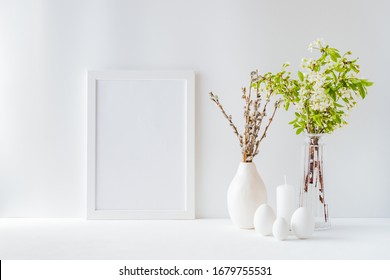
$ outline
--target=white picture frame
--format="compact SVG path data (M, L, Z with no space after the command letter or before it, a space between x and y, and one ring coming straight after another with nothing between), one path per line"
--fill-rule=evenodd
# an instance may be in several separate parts
M88 71L88 90L87 177L87 219L195 219L194 173L195 125L195 75L193 71Z

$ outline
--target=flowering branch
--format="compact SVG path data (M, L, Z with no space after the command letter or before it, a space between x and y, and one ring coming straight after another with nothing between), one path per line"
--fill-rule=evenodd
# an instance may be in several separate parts
M360 66L356 63L358 59L350 59L349 57L352 53L349 51L342 55L340 54L339 50L330 47L320 39L318 39L309 45L309 51L317 50L321 53L319 59L305 58L302 59L302 71L298 71L298 80L291 81L292 90L287 92L284 96L286 107L291 103L296 106L295 119L291 122L298 135L304 131L311 134L331 133L336 129L347 124L345 119L352 108L356 106L358 98L364 99L367 94L367 87L371 86L374 84L366 79L359 78Z

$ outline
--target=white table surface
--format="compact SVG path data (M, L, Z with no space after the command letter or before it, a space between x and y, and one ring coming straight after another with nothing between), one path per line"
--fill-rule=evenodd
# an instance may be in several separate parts
M241 230L234 227L228 219L205 219L174 221L134 221L112 220L90 221L79 219L0 219L0 259L6 260L11 259L390 259L390 219L332 219L332 230L322 231L316 231L311 239L300 240L290 235L287 241L278 241L271 236L265 237L256 234L254 230Z

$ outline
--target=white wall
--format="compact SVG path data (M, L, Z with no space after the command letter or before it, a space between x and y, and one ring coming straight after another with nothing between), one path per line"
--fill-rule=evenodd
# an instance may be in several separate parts
M257 68L261 71L276 71L282 63L288 60L296 67L302 56L309 55L306 50L307 44L317 37L324 37L328 42L344 51L351 49L361 59L362 75L376 82L367 99L350 115L350 125L327 138L327 183L331 215L338 217L390 217L390 179L389 175L390 141L388 106L390 99L388 82L390 59L390 4L386 1L318 1L308 0L286 1L166 0L126 1L99 0L43 1L1 0L0 5L0 217L84 217L86 192L86 69L167 70L192 69L196 71L196 199L197 217L226 217L226 190L240 160L240 152L235 138L218 110L208 99L208 92L212 90L219 94L223 103L237 121L241 118L240 88L247 84L250 71ZM290 182L298 186L300 171L300 152L302 140L287 124L292 115L280 110L258 157L255 161L268 187L271 204L275 202L275 186L281 183L283 175L287 174Z

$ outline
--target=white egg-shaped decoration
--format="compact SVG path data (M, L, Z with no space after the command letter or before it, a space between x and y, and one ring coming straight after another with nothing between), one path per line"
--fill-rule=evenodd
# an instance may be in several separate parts
M275 220L275 213L272 208L268 205L266 204L261 204L257 209L254 216L254 225L255 231L265 236L266 235L270 235L272 232L272 227Z
M273 225L273 229L272 230L274 237L278 239L279 240L285 240L288 236L289 229L289 225L288 224L284 218L281 217L276 219Z
M291 228L293 232L297 237L302 239L309 238L312 234L314 230L314 220L313 216L309 210L310 209L308 209L304 207L299 207L293 214L291 220Z

